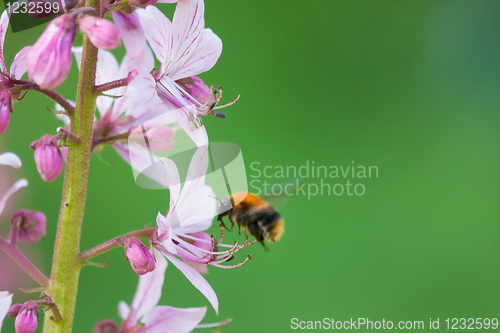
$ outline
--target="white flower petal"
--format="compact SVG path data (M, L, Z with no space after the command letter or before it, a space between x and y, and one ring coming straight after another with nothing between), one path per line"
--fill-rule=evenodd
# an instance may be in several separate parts
M5 63L4 54L4 48L5 38L8 27L9 22L9 18L7 10L5 10L2 14L0 20L0 69L2 72L7 73L7 68ZM5 81L6 79L2 76L1 75L1 80Z
M141 333L186 333L191 332L204 317L208 308L204 307L198 308L188 308L184 309L167 306L157 306L147 313L144 317L141 322L145 324L145 326L141 331Z
M21 79L23 75L27 72L28 69L27 58L32 46L26 46L16 55L11 66L10 73L11 76L17 79Z
M192 283L209 301L215 310L218 315L218 300L216 295L213 289L207 281L195 270L172 255L168 254L165 254L168 260L170 260L188 279Z
M103 50L99 50L97 63L95 84L98 85L112 81L120 78L119 75L119 66L117 60L111 52ZM104 96L99 96L96 101L96 106L99 111L102 118L110 110L114 100L112 98ZM108 91L107 90L106 94L111 95L116 95L116 89L112 89Z
M146 40L143 29L140 23L138 15L134 12L130 14L128 14L121 12L116 11L112 13L114 22L119 29L121 33L123 42L128 55L132 60L137 58L143 51L145 49L147 49Z
M132 326L146 313L156 306L161 297L165 274L167 266L167 261L159 252L155 251L156 265L155 269L151 272L140 276L138 286L131 307L131 311L127 320L127 324Z
M121 319L126 320L128 317L130 313L130 308L126 302L122 300L122 301L119 302L118 307L118 312Z
M11 166L16 169L19 169L22 165L22 163L19 157L15 154L10 152L7 152L0 155L0 165L7 165Z
M160 70L162 74L165 67L172 54L174 45L172 42L172 37L171 33L172 29L172 24L168 18L157 8L153 6L149 6L144 9L139 8L135 10L138 15L146 37L151 48L162 66Z
M10 308L12 303L12 297L14 296L7 291L0 291L0 332L1 330L3 321L7 314Z
M0 201L0 214L2 213L5 207L5 205L10 196L17 192L20 188L25 187L29 184L28 183L26 179L21 179L16 182L11 188L9 188Z

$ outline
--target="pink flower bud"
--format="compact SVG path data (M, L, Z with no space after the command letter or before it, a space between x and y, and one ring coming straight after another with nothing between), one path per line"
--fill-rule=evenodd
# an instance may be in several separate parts
M85 16L80 22L80 30L88 36L93 45L101 49L110 50L119 47L121 44L121 32L113 23L108 20L91 16Z
M40 140L34 142L30 145L35 151L34 156L38 172L39 172L42 178L46 182L50 182L56 179L59 174L61 173L63 165L63 160L61 155L51 135L48 134L43 136Z
M17 224L18 230L18 234L17 239L22 242L28 243L32 243L37 242L41 239L41 237L46 235L46 218L43 212L22 210L14 213L11 222L12 225Z
M22 306L23 305L18 303L11 306L8 312L8 316L11 318L15 318L18 314L22 307Z
M173 130L168 127L158 124L152 124L148 125L136 127L131 131L128 140L128 144L136 143L142 146L143 148L148 149L148 145L152 152L164 152L170 149L175 145L174 136L175 134ZM143 131L144 126L145 135ZM147 143L145 142L147 137Z
M111 320L107 319L97 323L96 324L92 333L114 333L118 332L118 326Z
M196 76L192 76L176 81L179 84L192 96L198 101L203 104L207 105L213 101L214 101L210 88L199 78Z
M10 92L8 91L3 90L1 91L0 92L0 134L4 133L7 128L10 118L10 114L12 110L12 96Z
M76 24L73 18L67 15L63 15L53 20L52 20L30 51L28 55L28 77L45 89L53 90L63 83L69 73L71 66L71 44L74 38L76 30Z
M33 301L29 301L24 303L16 318L15 323L15 329L16 333L32 333L36 330L38 323L38 308L37 304Z
M155 268L155 262L153 257L148 248L144 244L141 240L136 237L131 237L126 240L125 245L125 253L127 260L129 260L134 271L139 275L143 275L154 270Z

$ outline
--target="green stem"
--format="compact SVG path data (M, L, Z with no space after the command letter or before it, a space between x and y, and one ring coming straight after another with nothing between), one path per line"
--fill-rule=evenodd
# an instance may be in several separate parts
M71 118L71 132L81 138L81 144L70 147L65 171L63 195L57 230L56 241L49 287L45 291L57 305L63 320L55 322L49 319L50 315L45 316L43 333L70 333L73 325L79 275L82 266L78 260L80 237L86 197L88 175L91 152L96 95L94 91L97 56L97 50L85 35L83 45L82 62L80 72L77 95L77 101L75 113ZM100 4L98 0L87 0L86 5L93 8L98 12Z

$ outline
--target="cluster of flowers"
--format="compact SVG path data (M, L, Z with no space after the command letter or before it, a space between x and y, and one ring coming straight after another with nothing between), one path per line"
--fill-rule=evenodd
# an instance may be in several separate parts
M144 150L134 145L136 129L142 127L141 137L146 137L149 151L165 151L175 146L174 135L178 128L186 132L198 148L192 158L184 184L180 181L179 170L174 162L166 158L161 159L170 192L169 210L165 215L158 213L156 226L150 234L148 246L136 237L121 237L121 243L134 271L141 276L131 308L122 301L119 305L119 312L124 321L120 326L109 320L98 323L93 332L189 332L196 327L218 326L224 323L199 325L206 312L206 307L182 309L158 305L168 260L182 272L218 312L218 299L213 289L201 274L207 273L207 265L225 268L239 267L248 260L231 266L222 265L250 243L227 245L221 243L223 236L218 240L204 232L210 227L216 214L216 202L212 189L204 183L209 163L208 136L200 116L213 115L224 119L224 114L216 110L234 103L219 105L222 94L221 90L208 87L197 75L212 68L222 52L222 41L209 29L205 28L203 0L158 0L159 3L177 3L172 22L154 5L157 0L131 1L102 2L100 14L79 2L71 8L64 7L64 13L50 22L46 29L34 45L24 47L16 56L8 72L2 52L10 16L3 12L0 22L0 134L6 130L11 116L13 103L23 98L27 91L36 90L56 101L55 109L50 111L65 123L54 135L47 134L31 144L38 171L44 181L51 182L59 176L71 145L79 144L79 138L70 132L70 122L75 113L75 102L65 99L53 90L64 82L71 68L72 52L79 67L82 61L83 48L71 46L78 27L99 50L94 90L100 93L96 105L99 115L94 121L92 149L98 151L106 144L110 145L130 164L130 155L144 155ZM44 306L52 309L57 315L57 305L43 292L40 300L11 305L13 296L7 292L0 292L0 327L6 315L15 318L16 333L33 333L38 325L39 307ZM22 210L13 214L10 241L0 237L0 249L17 250L16 242L37 242L46 232L46 218L42 212ZM0 155L0 164L21 167L21 161L12 152ZM20 188L27 186L27 181L22 178L9 189L0 202L0 213L7 199ZM120 65L110 50L120 46L122 41L127 52ZM114 23L104 18L105 14L111 14ZM155 56L161 66L155 69ZM29 80L21 79L26 72Z

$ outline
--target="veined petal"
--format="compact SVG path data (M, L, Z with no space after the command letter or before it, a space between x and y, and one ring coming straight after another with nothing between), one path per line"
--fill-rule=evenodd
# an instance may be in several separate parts
M121 12L116 11L112 13L114 22L121 32L123 42L128 56L133 60L137 58L143 51L145 49L147 49L146 44L146 38L138 16L135 12L128 14Z
M135 10L138 15L146 37L150 46L161 64L160 74L163 74L166 65L171 56L175 52L174 48L175 46L172 41L172 24L168 18L157 8L153 6L149 6L144 9L139 8Z
M0 291L0 332L1 330L3 321L7 314L9 310L12 303L12 297L14 296L7 291Z
M179 60L186 54L192 52L194 47L199 43L199 38L204 28L204 4L203 0L183 0L178 2L172 22L173 42L174 49L173 56L168 72L169 75L175 75L175 73L179 68Z
M21 79L23 75L27 72L28 68L27 59L30 49L31 50L32 46L26 46L16 55L10 69L10 75L16 79Z
M133 326L142 316L156 306L161 297L162 289L164 281L165 273L167 266L167 261L160 253L156 251L155 255L156 261L156 268L151 272L140 276L138 286L131 306L131 310L126 321L128 326L129 327Z
M4 46L6 33L8 28L9 18L7 10L6 11L5 9L0 18L0 71L5 72L3 73L8 73L4 57ZM4 81L6 80L2 75L0 80Z
M218 315L218 300L216 295L213 289L207 281L195 270L172 255L168 254L165 254L168 260L170 260L188 279L192 283L209 301L215 310Z
M0 165L8 165L14 167L15 169L19 169L22 165L22 163L18 156L16 154L9 152L7 152L0 155Z
M176 80L195 75L208 71L215 65L222 52L222 42L220 38L213 33L211 29L204 29L196 42L196 47L192 47L186 50L175 62L177 68L171 75L172 80Z
M21 179L16 182L11 188L9 188L0 201L0 214L2 213L5 207L5 205L10 196L17 192L20 188L25 187L29 184L28 183L26 179Z
M128 317L130 313L130 308L126 302L122 300L122 301L119 302L118 307L118 313L121 319L126 320Z
M139 333L187 333L192 331L205 316L207 309L206 307L196 308L189 308L183 309L167 306L157 306L147 313L141 321L145 326Z

